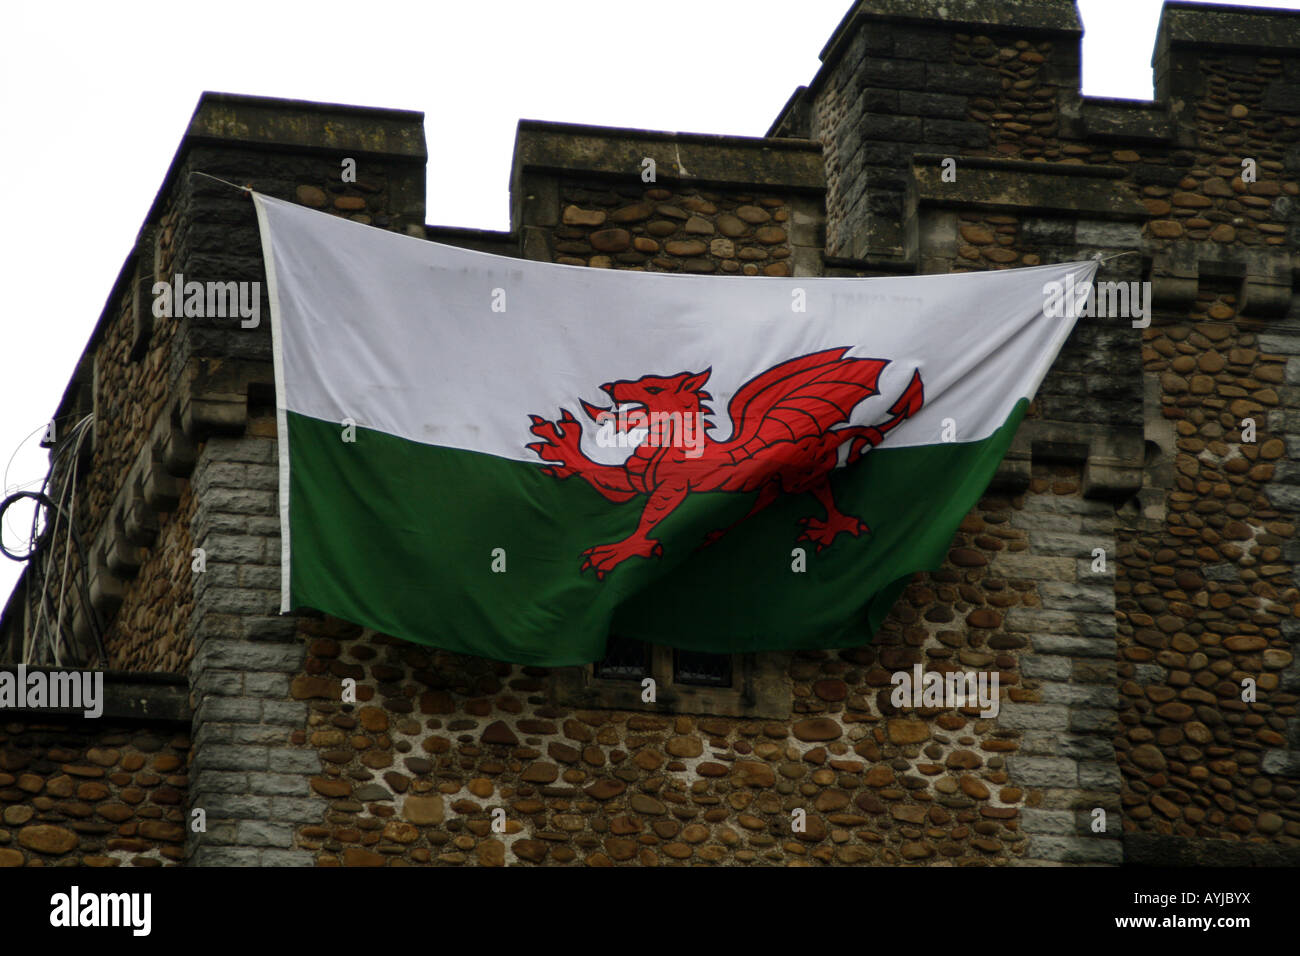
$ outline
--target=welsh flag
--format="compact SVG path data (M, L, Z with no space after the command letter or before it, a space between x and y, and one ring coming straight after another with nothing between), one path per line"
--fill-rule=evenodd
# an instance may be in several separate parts
M397 637L462 653L532 665L570 665L602 659L609 634L711 654L853 646L868 642L912 573L939 567L963 516L981 496L1077 316L1046 306L1051 288L1088 288L1097 263L1081 262L985 273L872 279L697 276L584 268L499 257L403 236L256 195L271 305L278 406L283 610L310 607Z

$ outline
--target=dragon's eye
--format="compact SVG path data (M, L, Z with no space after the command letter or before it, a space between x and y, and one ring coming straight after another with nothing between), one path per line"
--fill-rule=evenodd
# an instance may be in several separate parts
M663 391L663 388L658 386L647 386L645 389L646 392L650 394L657 394Z

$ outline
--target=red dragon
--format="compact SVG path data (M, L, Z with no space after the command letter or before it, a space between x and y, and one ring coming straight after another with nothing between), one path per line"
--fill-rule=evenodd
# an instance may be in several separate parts
M844 532L855 537L871 530L859 519L838 511L828 478L837 465L840 445L848 444L847 464L852 464L896 426L919 411L925 402L919 369L890 410L890 418L877 426L845 426L857 404L879 393L878 379L888 360L845 357L848 347L822 350L785 361L747 381L727 405L734 432L727 441L710 441L703 434L704 415L711 414L709 392L702 390L713 370L606 383L600 387L623 414L630 409L657 422L622 466L595 462L581 450L582 424L565 408L556 423L531 414L531 433L543 440L526 445L547 463L542 473L560 479L578 475L610 502L624 503L640 495L648 496L637 529L624 540L585 549L580 571L593 570L599 580L628 558L662 556L663 547L650 533L690 494L698 492L759 493L745 520L772 504L781 494L811 492L826 511L825 521L811 516L800 520L804 529L796 541L810 541L820 552ZM689 448L683 432L686 415L700 424L696 445ZM583 410L596 422L615 411L582 402ZM711 531L702 546L721 538L729 528ZM617 430L628 432L625 416Z

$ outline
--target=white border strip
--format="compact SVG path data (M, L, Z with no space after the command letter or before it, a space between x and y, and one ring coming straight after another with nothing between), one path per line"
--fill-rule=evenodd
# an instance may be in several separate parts
M289 514L290 467L289 460L289 436L287 424L285 385L283 363L281 318L275 262L268 218L261 194L250 191L256 210L264 258L270 314L276 401L276 417L279 473L279 505L281 548L281 614L291 611L290 602L291 545Z

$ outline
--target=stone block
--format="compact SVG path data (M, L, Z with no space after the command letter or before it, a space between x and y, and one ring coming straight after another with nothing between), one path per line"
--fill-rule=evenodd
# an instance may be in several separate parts
M921 92L904 91L897 93L898 111L904 114L917 116L964 120L967 115L967 98L959 95Z
M862 90L859 101L859 108L865 113L894 114L899 113L900 97L898 90L867 87Z
M191 795L214 793L245 793L249 787L249 777L247 773L210 769L200 769L193 773L191 780Z
M213 563L262 564L268 560L266 539L258 536L217 533L209 533L202 538L199 543L206 553L206 560ZM278 561L278 553L273 556Z
M1068 658L1060 657L1040 657L1033 655L1027 655L1020 661L1020 671L1025 678L1048 680L1067 680L1071 677L1072 665Z
M1112 733L1117 727L1117 718L1115 710L1092 709L1080 707L1072 709L1070 716L1069 730L1078 733Z
M1273 354L1290 355L1300 355L1300 334L1272 333L1261 333L1258 337L1258 347L1261 352Z
M1079 766L1079 782L1081 787L1092 790L1104 790L1118 792L1122 784L1122 777L1118 767L1113 761L1109 763L1098 761L1080 761Z
M1020 810L1020 827L1024 832L1034 834L1050 834L1062 836L1071 836L1078 835L1079 829L1075 813L1071 811L1038 809L1026 807Z
M305 727L309 708L306 703L294 701L265 700L262 719L264 723L280 725L290 727Z
M262 796L309 796L311 792L307 776L298 774L266 772L268 773L250 773L248 777L248 788L251 793Z
M1077 611L1088 613L1103 613L1114 609L1114 591L1110 588L1079 585L1073 582L1040 581L1038 588L1043 607L1048 610Z
M873 59L869 58L864 61L860 75L862 83L868 86L885 88L922 90L927 88L927 65L924 61L892 59Z
M193 690L196 696L200 698L211 695L240 696L244 695L244 687L245 675L237 671L215 670L204 670L193 683Z
M231 744L222 744L210 741L205 741L201 747L196 746L191 766L195 772L206 769L223 770L267 770L270 749L265 746L238 746ZM232 727L235 725L207 725L207 727Z
M1098 834L1086 837L1066 837L1043 834L1031 836L1026 855L1027 859L1049 860L1067 863L1107 864L1118 865L1123 864L1123 847L1119 840L1113 836Z
M1049 730L1061 733L1066 727L1068 722L1069 708L1065 706L1031 703L1005 702L1001 706L997 721L999 728L1013 730Z
M321 762L319 754L315 750L291 749L277 749L272 755L268 765L269 769L276 772L289 773L319 773L321 769Z
M255 644L242 641L210 640L203 643L195 655L195 665L201 672L212 668L229 670L298 673L305 655L305 648L300 644Z
M258 722L261 718L262 704L260 700L243 697L229 697L212 696L202 698L195 712L194 720L197 725L208 721L227 722Z
M193 867L252 867L259 866L261 862L260 851L256 849L243 847L225 847L200 845L194 852L187 864Z
M1008 771L1014 784L1030 787L1073 788L1079 787L1078 765L1074 760L1063 758L1027 757L1012 755L1007 758Z
M246 846L287 848L293 846L293 828L287 825L270 823L264 821L244 820L239 823L237 829L237 840L240 845Z
M1095 220L1078 220L1075 225L1075 242L1082 248L1123 249L1139 248L1142 242L1141 227L1138 223Z
M244 682L247 694L251 697L261 697L287 699L289 695L290 679L287 674L279 673L266 673L258 672L245 675Z
M1046 704L1061 704L1069 706L1104 707L1116 707L1118 703L1118 693L1116 689L1105 685L1052 682L1044 682L1040 689L1041 700Z
M204 459L208 462L233 462L263 464L277 464L277 442L272 438L265 438L245 436L238 437L222 436L214 436L204 445Z
M308 823L323 821L328 801L320 798L287 797L272 797L266 819L289 823Z
M243 794L207 794L201 799L192 800L192 807L205 809L209 823L224 818L243 820L259 820L266 819L271 810L271 798Z
M929 91L946 91L962 95L975 95L1001 92L1001 79L995 71L977 67L950 64L945 62L932 62L925 65L925 83L914 88L923 88Z
M893 141L903 140L914 141L921 140L922 122L919 118L906 116L892 116L877 114L865 114L861 119L867 135L874 138Z
M1114 746L1112 742L1102 737L1090 735L1063 734L1059 737L1058 752L1060 756L1082 761L1110 761L1113 766L1115 757Z
M923 122L923 133L920 138L926 143L942 149L954 147L980 148L989 145L989 131L982 123L942 119L926 118Z
M262 851L260 865L266 867L315 867L315 856L311 851L300 849L267 849Z

